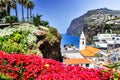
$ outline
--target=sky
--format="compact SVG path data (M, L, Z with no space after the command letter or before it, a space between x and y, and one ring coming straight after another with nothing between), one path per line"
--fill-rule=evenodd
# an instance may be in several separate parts
M43 20L48 21L50 26L55 27L59 32L63 34L66 33L68 27L69 27L72 20L79 17L84 14L89 10L97 9L102 8L106 8L116 10L120 10L120 0L33 0L35 4L34 8L32 12L35 16L37 14L42 15L44 15L40 18ZM18 5L18 14L21 19L22 12L21 14L21 7L22 6ZM11 12L11 15L14 15L15 13L15 12L13 9ZM26 9L23 10L26 12Z

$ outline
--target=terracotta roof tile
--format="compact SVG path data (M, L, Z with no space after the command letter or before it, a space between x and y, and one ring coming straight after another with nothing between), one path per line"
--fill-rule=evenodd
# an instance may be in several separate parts
M84 50L80 50L80 52L83 56L92 57L101 50L98 49L90 46L87 46Z
M76 58L72 59L68 59L64 60L64 63L67 64L82 64L91 63L93 62L89 60L84 58Z
M99 49L89 46L88 45L85 49L93 53L96 53L100 51Z

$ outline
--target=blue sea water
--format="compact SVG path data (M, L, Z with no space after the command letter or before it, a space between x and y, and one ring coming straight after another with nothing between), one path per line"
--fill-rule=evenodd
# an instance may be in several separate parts
M61 34L62 37L61 42L61 46L67 45L70 44L74 44L76 48L79 48L79 37L78 36L74 36L65 34Z

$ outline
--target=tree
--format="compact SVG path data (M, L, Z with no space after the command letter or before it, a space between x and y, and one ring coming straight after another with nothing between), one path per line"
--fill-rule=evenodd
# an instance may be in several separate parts
M16 17L18 17L17 6L17 0L12 0L11 5L11 6L15 11Z
M1 19L6 15L6 11L7 10L3 9L3 5L5 8L5 5L2 0L0 0L0 19ZM3 13L4 13L4 14L3 15Z
M7 15L10 15L10 8L11 4L10 6L11 0L0 0L0 6L1 12L4 12L3 17Z
M33 23L35 26L39 26L41 21L41 16L43 15L38 15L37 13L37 15L33 17Z
M27 2L27 0L18 0L19 4L21 4L22 10L22 18L23 22L25 22L24 13L24 8Z
M34 2L30 1L29 5L30 11L30 20L32 17L32 10L34 7Z
M0 1L4 1L3 2L5 5L6 11L8 16L10 16L10 12L11 4L11 0L2 0Z
M2 9L3 5L2 7L3 3L2 0L0 0L0 11L2 11Z
M113 24L105 24L104 30L110 33L111 31L109 30L112 30Z
M29 20L29 11L31 4L32 1L30 0L28 0L26 4L27 12L27 20Z

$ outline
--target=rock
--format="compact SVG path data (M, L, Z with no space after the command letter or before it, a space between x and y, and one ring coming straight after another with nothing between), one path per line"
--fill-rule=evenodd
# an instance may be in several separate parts
M91 36L98 33L98 32L102 32L102 30L101 30L103 26L103 23L106 23L106 21L112 20L116 19L120 17L120 10L112 10L105 8L100 8L102 9L91 10L89 11L83 15L75 19L73 19L68 29L67 30L67 34L74 35L79 35L83 29L85 33L89 36L90 35ZM117 28L115 28L112 30L117 29L118 30L119 28L120 30L120 28L118 25Z

